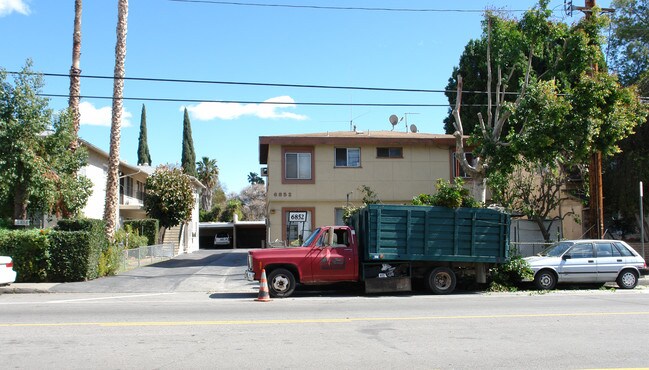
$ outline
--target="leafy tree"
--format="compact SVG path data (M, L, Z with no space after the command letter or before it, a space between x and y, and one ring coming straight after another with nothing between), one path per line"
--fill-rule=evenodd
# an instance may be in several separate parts
M265 184L265 183L264 179L257 174L258 173L250 172L248 176L248 181L251 185L258 184Z
M240 221L243 219L243 214L241 210L242 209L242 205L241 201L235 198L231 198L233 199L228 200L225 208L222 212L219 218L220 222L233 222L234 218L235 213Z
M612 4L615 9L612 18L612 36L609 43L609 51L611 52L612 64L620 77L620 79L626 86L638 83L642 79L649 78L647 74L649 70L649 27L649 0L614 0Z
M251 184L251 185L243 189L240 193L238 197L242 205L242 211L244 219L249 221L258 220L264 220L266 213L266 187L262 184Z
M184 172L191 176L197 177L196 166L196 158L194 148L191 128L191 124L187 109L184 109L183 132L182 153L181 160L181 164Z
M634 134L623 140L619 144L621 152L603 161L603 187L606 218L610 227L622 232L636 232L636 217L639 213L638 191L620 191L620 189L638 189L638 182L649 183L649 169L646 165L649 161L649 121L645 120L641 125L637 127ZM612 19L612 36L608 46L613 62L613 67L618 73L623 83L627 85L635 85L639 90L640 95L649 97L649 35L647 31L649 27L649 2L645 0L614 0L613 5L616 9Z
M201 161L196 163L197 169L197 179L206 187L201 192L200 204L202 210L207 211L212 209L214 190L215 187L218 183L219 168L218 168L216 159L211 159L207 157L202 157Z
M569 211L562 215L551 218L550 214L557 209L563 200L568 199L568 195L562 192L571 179L571 173L559 163L552 165L541 166L536 163L523 161L516 165L515 169L511 175L502 177L494 176L490 179L494 192L493 197L496 202L508 209L522 213L530 220L536 223L546 242L550 242L552 236L550 232L553 223L569 216L576 216L573 211Z
M137 155L138 153L138 158L137 165L147 165L151 166L152 162L148 146L147 139L146 114L146 109L143 103L142 107L140 127L140 132L138 142L138 148Z
M155 172L147 178L145 186L144 208L148 216L159 220L160 224L159 240L163 240L165 230L170 227L176 226L191 219L192 211L194 204L194 200L190 178L179 168L174 168L164 165L156 168Z
M520 21L510 20L490 14L486 16L483 38L486 42L486 95L482 96L486 104L486 120L480 113L467 128L476 127L473 132L466 132L461 112L463 85L462 76L457 76L457 91L453 113L457 151L462 167L473 178L475 199L485 201L485 179L492 176L510 176L519 161L524 159L543 166L552 164L557 160L568 168L582 163L593 153L599 151L604 155L610 155L618 150L616 143L631 132L642 115L637 96L633 90L620 87L615 78L605 72L599 32L605 24L604 19L595 15L569 27L562 23L551 22L547 1L541 1L538 8L526 12ZM476 162L470 164L466 159L464 134L472 134L469 144ZM507 96L511 85L518 93L513 101ZM497 71L495 81L492 72L492 62ZM517 80L511 80L516 75L522 76ZM593 65L602 66L598 71Z
M0 194L1 204L10 206L2 208L2 217L10 216L15 219L26 219L29 214L52 212L65 217L74 215L84 206L91 191L91 183L87 178L76 175L77 171L86 164L87 154L85 150L68 151L69 145L75 137L71 112L65 111L55 116L48 106L48 100L38 96L43 85L42 76L33 72L31 61L27 61L26 65L15 78L13 84L7 82L5 70L0 70Z

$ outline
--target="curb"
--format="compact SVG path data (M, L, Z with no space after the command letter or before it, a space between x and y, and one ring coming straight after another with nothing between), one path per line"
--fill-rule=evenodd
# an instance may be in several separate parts
M58 283L16 283L6 286L0 286L0 294L18 294L41 293L50 293L50 289L54 286L58 285Z

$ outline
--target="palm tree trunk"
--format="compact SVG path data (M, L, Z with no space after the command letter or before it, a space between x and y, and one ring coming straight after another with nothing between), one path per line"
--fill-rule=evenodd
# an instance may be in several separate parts
M81 26L82 4L82 0L75 0L75 14L73 40L72 65L70 71L70 87L69 108L72 114L74 135L69 146L70 150L75 151L78 146L78 133L80 126L80 113L79 109L80 95L80 77L81 71L80 66L81 44Z
M126 43L128 7L128 0L118 0L118 9L117 38L115 52L114 85L113 94L112 115L110 145L108 164L108 169L106 191L106 198L104 214L104 220L106 223L106 234L109 240L113 241L117 222L118 212L119 153L120 145L120 130L123 105L123 90L125 71Z

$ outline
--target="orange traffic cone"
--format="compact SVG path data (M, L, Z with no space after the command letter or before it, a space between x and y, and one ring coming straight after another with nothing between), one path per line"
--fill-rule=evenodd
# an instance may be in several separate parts
M269 293L269 291L266 274L265 269L262 269L262 271L260 279L260 285L259 290L258 297L256 301L266 302L271 301Z

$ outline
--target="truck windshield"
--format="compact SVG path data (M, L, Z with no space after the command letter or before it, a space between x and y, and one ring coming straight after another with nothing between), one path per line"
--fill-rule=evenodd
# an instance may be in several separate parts
M547 248L540 253L539 252L539 256L550 257L558 257L564 254L574 243L570 242L561 242L556 244L555 244Z
M301 246L306 246L310 245L315 238L319 235L321 229L320 228L316 228L302 244Z

